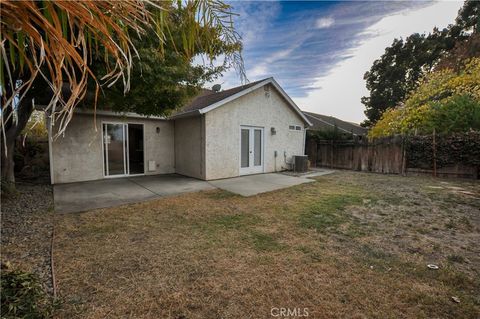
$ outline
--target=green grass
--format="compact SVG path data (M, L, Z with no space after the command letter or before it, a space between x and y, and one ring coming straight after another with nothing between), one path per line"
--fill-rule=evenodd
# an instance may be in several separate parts
M460 255L452 254L454 255L451 255L447 256L447 260L450 262L455 263L464 263L465 261L464 257Z
M245 226L253 223L254 217L252 216L237 214L239 215L225 215L219 216L213 219L211 222L212 225L218 228L227 229L239 229L245 227Z
M224 231L230 232L230 237L236 237L248 245L251 245L256 251L276 251L282 249L283 247L274 236L255 229L255 226L259 224L261 220L258 216L247 214L237 214L233 215L221 215L205 222L202 228L214 238L218 238L222 237Z
M349 220L349 216L345 212L346 207L348 206L362 203L362 196L353 194L335 194L324 197L322 197L317 200L300 215L300 224L302 227L315 229L320 232L324 232L327 230L337 229L342 224Z
M251 241L253 245L254 248L258 251L276 251L280 250L284 248L284 245L281 244L271 235L257 231L252 231L250 234Z

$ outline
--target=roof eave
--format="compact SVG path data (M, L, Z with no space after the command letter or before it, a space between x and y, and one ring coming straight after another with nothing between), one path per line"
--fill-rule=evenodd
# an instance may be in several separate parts
M100 115L116 117L123 117L134 118L149 119L164 120L168 120L165 116L143 115L137 113L131 112L117 112L106 110L95 110L89 109L75 108L74 113L78 114L91 115Z
M191 110L193 111L189 111L174 115L169 117L168 119L172 120L184 118L192 117L203 114L199 111L201 110Z

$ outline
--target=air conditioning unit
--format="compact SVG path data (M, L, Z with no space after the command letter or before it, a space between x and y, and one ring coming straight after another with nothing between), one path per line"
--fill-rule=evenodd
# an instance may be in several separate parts
M308 170L308 156L306 155L295 155L294 157L293 155L294 168L294 172L307 172Z

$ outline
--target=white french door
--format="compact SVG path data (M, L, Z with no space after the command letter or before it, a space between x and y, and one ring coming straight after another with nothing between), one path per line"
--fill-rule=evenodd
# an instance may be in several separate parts
M114 177L132 175L139 175L144 174L144 129L143 124L106 123L103 123L102 127L104 163L104 177Z
M240 126L240 175L252 174L261 173L264 171L264 129L260 127L244 126Z

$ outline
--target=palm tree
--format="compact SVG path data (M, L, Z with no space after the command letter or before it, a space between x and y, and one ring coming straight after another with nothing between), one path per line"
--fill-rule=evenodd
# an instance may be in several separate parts
M161 1L157 0L146 1L142 0L68 1L22 1L0 0L1 23L0 54L1 133L2 147L2 181L14 183L13 164L13 153L15 140L24 128L34 108L34 103L44 105L52 123L59 127L57 134L62 134L73 115L74 108L86 95L88 82L93 80L95 89L95 101L101 87L108 87L121 80L125 91L129 89L130 72L136 53L132 40L132 36L142 36L148 29L153 29L159 38L159 48L161 52L163 44L172 37L168 28L169 9L180 6L187 13L181 27L182 47L177 50L188 57L195 55L194 49L199 39L209 53L208 46L214 46L219 34L206 34L201 30L221 30L222 40L231 43L239 42L239 36L233 27L231 7L218 0ZM95 74L90 67L93 55L103 49L107 70L106 74ZM238 52L232 53L231 59L243 76L243 64L240 53L241 47ZM213 28L202 28L198 26L208 26Z

